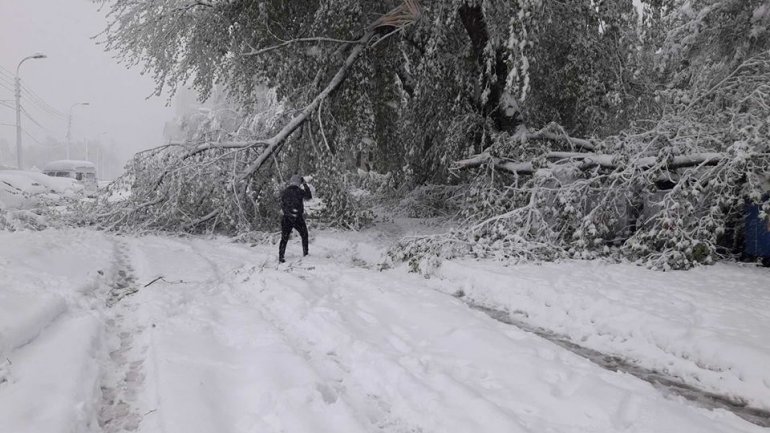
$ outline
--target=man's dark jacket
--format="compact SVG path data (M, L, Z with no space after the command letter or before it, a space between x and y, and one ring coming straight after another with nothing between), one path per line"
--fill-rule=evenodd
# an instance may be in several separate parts
M303 200L308 200L312 198L312 194L309 188L305 183L302 187L295 185L291 185L284 190L281 197L281 200L283 215L295 218L304 216L304 207Z

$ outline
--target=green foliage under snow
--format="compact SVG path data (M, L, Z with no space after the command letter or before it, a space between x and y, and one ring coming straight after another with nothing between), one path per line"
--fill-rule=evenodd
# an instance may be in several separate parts
M108 48L121 53L126 62L143 64L162 90L190 83L205 97L220 86L240 113L234 125L211 124L190 135L190 141L137 156L122 182L132 193L118 204L104 197L98 223L111 227L198 231L213 230L233 233L274 226L279 180L295 172L316 174L317 191L328 207L319 215L340 227L360 227L372 217L349 192L360 180L355 174L355 161L364 154L374 172L387 173L388 190L413 193L407 208L428 216L445 200L458 217L461 229L445 235L406 241L392 251L394 258L414 261L468 255L509 260L608 256L632 258L663 269L709 263L727 252L746 197L758 203L764 189L770 128L770 9L763 0L654 0L645 2L641 18L630 1L454 0L431 1L320 0L303 2L279 0L163 0L154 2L109 2L113 21L104 39ZM255 121L266 87L274 92L278 108L269 121ZM312 113L277 145L270 139L314 102ZM453 169L453 162L477 156L491 162ZM558 131L539 135L533 131L554 121ZM565 137L592 137L589 148ZM529 168L514 175L515 162L527 163ZM655 189L664 180L672 189ZM452 184L431 191L431 184ZM695 163L678 164L690 155Z

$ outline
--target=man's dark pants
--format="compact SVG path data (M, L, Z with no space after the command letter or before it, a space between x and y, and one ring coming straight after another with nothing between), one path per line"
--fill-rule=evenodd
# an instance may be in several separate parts
M284 259L286 247L292 229L296 229L299 233L302 239L303 255L308 255L308 230L303 216L293 217L285 214L282 219L282 234L279 249L279 259Z

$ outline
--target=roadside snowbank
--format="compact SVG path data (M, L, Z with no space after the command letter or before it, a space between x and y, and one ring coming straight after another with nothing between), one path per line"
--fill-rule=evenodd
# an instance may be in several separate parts
M67 317L60 320L32 343L22 347L6 356L13 361L10 367L10 379L5 383L0 383L0 432L56 433L65 432L97 432L95 404L99 397L98 381L99 369L100 324L94 317Z
M0 230L42 229L48 225L48 220L44 215L65 198L71 198L81 195L84 187L73 179L51 177L37 172L0 169Z
M0 232L0 432L21 433L99 432L96 415L100 396L99 385L101 370L103 324L98 306L105 301L95 299L93 292L97 287L100 274L110 270L113 245L104 234L82 230L44 230L19 232Z
M64 299L57 295L46 293L30 293L22 292L9 288L4 288L0 293L0 330L0 357L28 343L37 337L43 329L67 309Z
M648 368L674 375L699 388L727 395L756 407L770 410L770 270L731 264L719 264L683 272L657 272L628 264L605 264L597 262L574 262L518 265L509 267L467 260L444 263L437 274L440 278L432 281L433 286L450 294L460 290L476 303L493 307L502 307L524 322L568 337L577 344L605 353L618 355Z
M73 179L52 177L38 172L15 170L0 170L0 209L31 209L45 202L57 201L64 197L72 197L82 192L83 186Z

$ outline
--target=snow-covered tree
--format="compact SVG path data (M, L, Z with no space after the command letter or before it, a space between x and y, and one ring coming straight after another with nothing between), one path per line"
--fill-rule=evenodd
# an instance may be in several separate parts
M464 254L510 258L594 257L600 255L622 256L640 260L661 269L690 267L698 263L708 263L732 251L746 199L763 204L766 214L770 204L761 196L767 189L767 168L770 164L770 92L770 51L765 27L767 2L720 1L655 3L648 5L640 40L638 61L641 84L649 93L638 98L639 104L619 104L621 109L632 109L632 123L617 134L586 141L574 139L556 124L534 133L523 131L518 135L518 145L497 147L456 162L457 169L487 167L499 173L486 172L467 190L466 223L461 230L446 236L409 240L393 250L393 258L432 262L431 257ZM553 139L543 145L544 136Z
M393 253L398 258L469 254L515 258L592 257L598 255L623 255L662 267L684 268L716 259L747 197L760 202L768 142L768 4L759 0L653 0L645 2L641 17L631 1L453 0L315 0L166 0L134 2L107 0L112 21L103 43L130 64L140 64L156 79L158 93L191 84L205 97L220 86L237 108L242 126L256 114L257 89L271 88L283 111L269 123L177 143L139 156L129 173L133 197L103 213L111 226L137 226L170 229L239 231L272 223L275 190L281 178L295 171L316 174L327 203L326 215L349 227L367 219L349 192L353 177L346 174L365 153L372 170L388 174L388 183L402 191L432 183L454 183L451 202L460 204L463 230L443 236L411 240Z
M232 192L226 200L244 199L258 177L270 178L275 156L287 151L308 154L314 145L324 155L312 161L332 158L339 167L349 167L358 152L370 153L373 170L392 173L399 182L447 181L451 161L506 143L519 126L556 119L574 133L590 133L610 124L607 116L619 119L613 130L623 123L623 110L607 110L633 97L634 89L623 87L633 80L634 11L630 0L604 3L587 0L567 4L534 0L437 1L433 2L352 0L296 1L222 1L164 0L149 2L115 1L106 1L112 20L103 41L108 49L118 52L127 64L142 64L158 83L157 94L191 83L204 98L218 85L248 114L255 102L255 90L264 86L274 89L287 114L283 124L241 143L211 142L186 150L199 158L220 158L224 152L236 153L244 165L228 179ZM134 191L139 205L158 206L167 200L154 188ZM193 216L203 218L216 210L203 205ZM159 184L171 179L165 174L155 181Z

